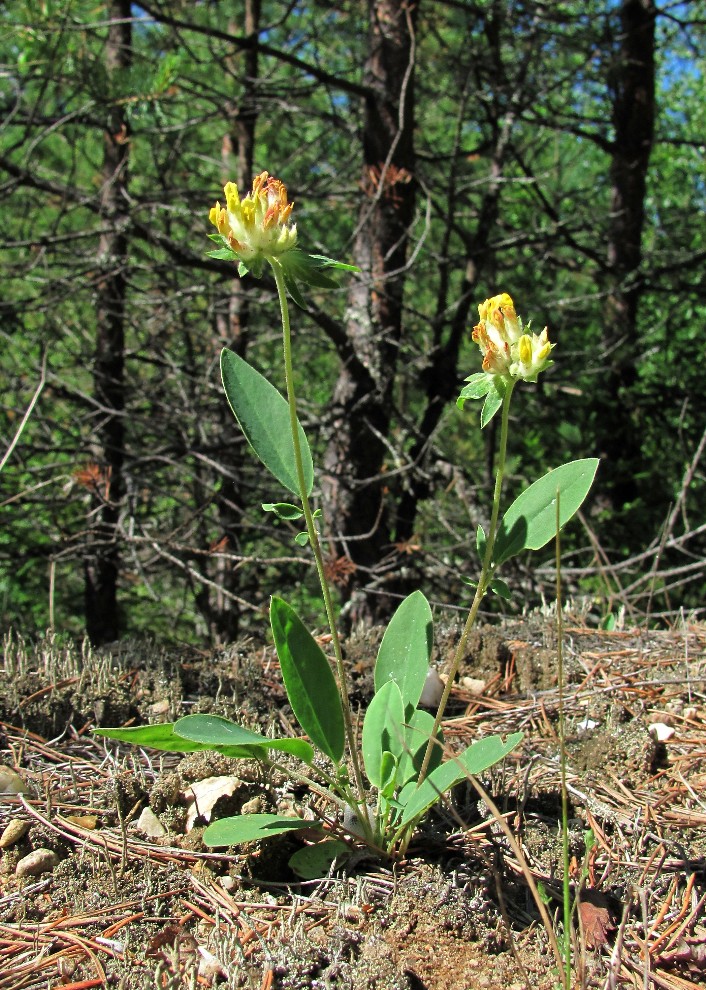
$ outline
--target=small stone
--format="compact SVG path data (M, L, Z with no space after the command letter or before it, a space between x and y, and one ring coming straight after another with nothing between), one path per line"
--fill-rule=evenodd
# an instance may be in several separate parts
M235 878L229 875L224 875L218 881L221 887L227 892L232 892L235 888L237 883Z
M187 833L192 830L197 819L202 818L209 822L213 808L221 798L232 796L241 783L240 778L233 776L216 776L194 782L182 795L183 800L187 803L188 809L186 825Z
M149 712L152 717L161 717L169 714L170 708L170 703L168 699L164 699L159 701L158 701L149 706Z
M51 872L59 863L59 857L54 851L46 848L38 848L26 856L19 860L16 866L15 873L18 878L32 876L37 876L47 872Z
M12 768L5 765L0 765L0 792L7 794L30 794L30 789L20 774Z
M240 813L243 815L255 814L263 812L263 799L261 795L257 795L243 804Z
M486 683L487 682L483 679L465 676L460 679L460 685L471 694L475 696L479 696L483 694Z
M662 743L668 741L675 733L675 729L663 722L653 722L648 727L648 731L650 734L657 742Z
M167 834L167 831L157 816L148 805L142 811L136 823L137 830L143 835L148 838L160 838Z
M28 831L31 823L27 820L13 819L6 827L3 831L0 837L0 849L7 849L21 840Z

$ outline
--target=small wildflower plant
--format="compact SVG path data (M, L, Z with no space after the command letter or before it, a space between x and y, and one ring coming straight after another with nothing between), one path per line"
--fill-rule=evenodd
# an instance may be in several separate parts
M547 328L537 335L524 326L507 292L487 300L479 306L479 320L472 335L483 356L482 371L467 378L457 403L483 399L482 427L498 412L502 414L495 489L488 532L479 527L476 536L480 570L465 626L446 672L446 685L435 715L419 706L429 671L433 640L432 610L420 589L401 602L384 633L375 664L373 696L358 732L349 702L343 653L319 538L320 511L312 508L315 474L309 443L297 417L288 296L304 309L302 287L325 288L336 286L336 276L356 268L300 249L285 185L263 171L243 200L232 182L225 185L225 207L218 202L209 212L217 248L209 256L234 261L240 274L261 277L267 265L274 276L281 311L285 394L235 353L225 348L221 356L222 383L233 413L255 455L295 501L272 501L262 508L287 521L301 521L304 527L295 539L314 554L331 641L332 663L285 597L271 597L270 624L288 698L305 738L270 738L214 714L190 714L172 724L96 730L101 736L161 750L181 752L207 749L277 767L284 753L300 761L299 777L330 803L318 822L322 840L297 852L290 863L300 877L319 876L361 842L380 854L403 855L421 818L462 778L482 773L515 750L523 734L485 737L452 756L444 743L441 721L480 604L489 591L509 598L509 590L496 571L513 555L546 545L581 505L590 488L599 462L595 459L578 460L554 469L523 492L500 517L511 396L518 382L533 382L552 362ZM309 818L269 814L245 814L216 821L205 829L204 842L211 846L228 846L298 830L310 831L318 824Z

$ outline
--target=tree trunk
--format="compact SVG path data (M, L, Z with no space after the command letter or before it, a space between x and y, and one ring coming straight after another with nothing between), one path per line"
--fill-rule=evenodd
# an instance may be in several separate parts
M215 591L211 585L204 585L197 596L197 604L207 620L212 639L216 642L231 642L238 634L240 610L235 600L240 588L239 572L228 556L228 551L237 551L241 523L242 501L238 489L232 490L232 482L227 481L228 497L219 496L219 530L218 542L225 554L216 558L211 577L221 590ZM257 45L253 44L237 56L242 62L240 76L243 92L227 107L232 124L222 142L223 182L234 181L242 195L250 187L254 173L255 138L258 115L257 90L259 65ZM219 318L217 330L220 342L245 358L249 339L249 320L251 279L241 279L236 276L231 283L227 314ZM259 34L262 0L245 0L241 27L233 19L228 27L232 34L255 40ZM231 411L223 397L220 413L222 435L227 436L236 429ZM229 468L233 474L238 475L238 464L243 448L228 445ZM237 78L235 63L227 66L233 78Z
M655 107L655 7L652 0L624 0L620 9L620 33L617 60L612 76L614 140L610 170L611 192L607 258L607 293L605 310L604 343L609 363L605 392L605 409L599 434L606 461L605 483L614 508L618 510L638 494L635 476L641 462L641 441L635 417L633 386L635 382L638 351L638 308L643 289L641 272L644 207L649 161L654 139Z
M331 553L331 574L348 601L370 581L371 576L390 546L384 467L393 400L393 389L403 328L402 306L409 233L414 214L415 196L413 131L414 119L414 21L419 5L400 0L369 0L369 38L364 80L372 93L365 100L363 127L363 192L352 259L362 270L350 290L345 342L338 347L342 365L334 390L332 416L324 462L324 503ZM356 604L373 617L387 609L385 601L369 598Z
M96 295L96 346L93 375L93 383L98 417L95 474L91 504L87 554L84 560L86 630L93 644L115 640L120 632L117 590L120 564L119 525L124 486L123 476L125 387L124 372L125 312L128 254L128 169L130 141L129 126L122 104L116 103L107 110L100 203L103 232L99 244L99 276ZM106 6L110 23L105 51L105 69L108 77L129 66L132 58L131 37L131 6L128 0L113 0Z

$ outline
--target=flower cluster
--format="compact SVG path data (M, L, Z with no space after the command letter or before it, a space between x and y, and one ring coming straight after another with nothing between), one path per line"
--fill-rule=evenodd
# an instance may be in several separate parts
M294 204L288 202L287 189L281 181L271 176L266 171L254 178L251 192L241 201L236 185L229 181L224 188L226 203L225 209L219 202L210 210L209 219L240 260L247 265L269 258L279 256L293 248L297 240L296 224L288 225Z
M479 346L483 355L483 370L488 374L534 382L539 374L550 365L549 355L554 345L549 342L547 327L539 334L525 332L521 319L516 313L513 301L509 294L503 293L491 298L479 305L479 323L473 328L472 337Z

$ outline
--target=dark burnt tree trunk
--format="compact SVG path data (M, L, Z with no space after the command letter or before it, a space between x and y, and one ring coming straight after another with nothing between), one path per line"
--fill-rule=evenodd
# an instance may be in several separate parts
M97 417L94 480L89 519L87 552L84 561L86 630L91 641L96 644L113 640L119 636L118 580L120 565L119 524L124 491L123 469L125 426L124 420L125 400L124 359L128 249L128 170L130 143L129 128L123 105L117 101L108 109L105 130L100 206L102 230L99 245L99 271L96 296L96 347L93 372L93 383ZM113 0L106 7L110 23L105 51L105 65L108 78L129 66L131 61L131 6L129 0Z
M636 364L639 353L638 326L638 309L644 286L641 271L642 243L647 175L654 137L655 111L655 7L652 0L624 0L619 10L620 24L616 59L611 78L614 135L610 171L611 193L607 256L607 286L604 329L604 345L608 363L599 429L601 451L605 456L603 483L614 509L618 511L638 495L636 479L641 463L641 444L634 402L634 386L637 375Z
M370 91L364 102L362 198L352 258L361 270L350 291L345 337L337 343L342 366L334 389L332 417L324 463L324 494L327 535L330 541L332 574L356 612L365 611L371 618L390 608L384 599L359 595L390 548L390 535L384 468L393 403L393 391L403 328L403 298L408 244L415 206L414 105L414 21L419 5L403 0L369 0L369 44L363 79Z

